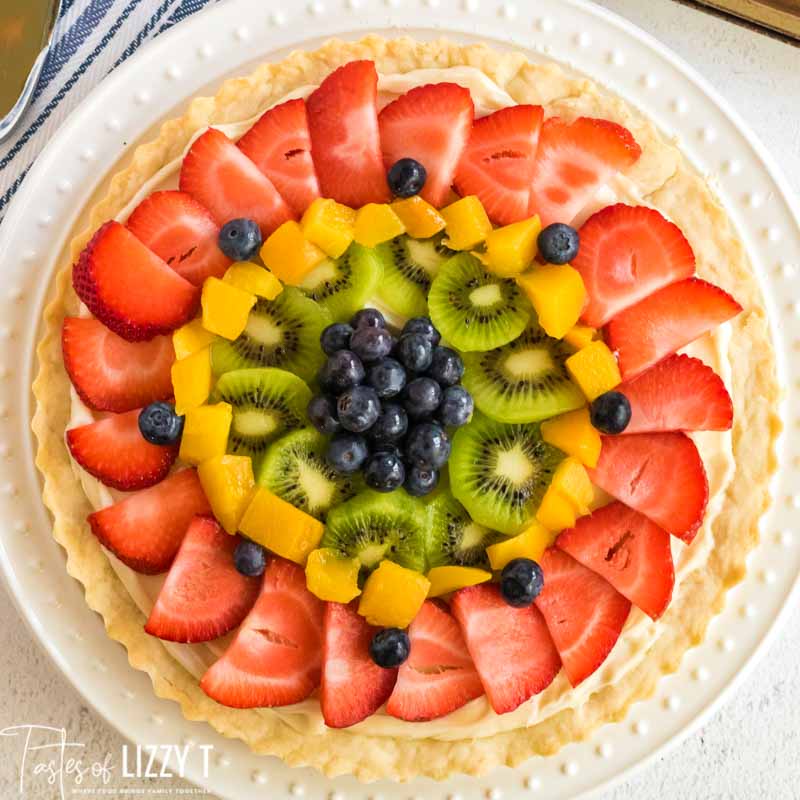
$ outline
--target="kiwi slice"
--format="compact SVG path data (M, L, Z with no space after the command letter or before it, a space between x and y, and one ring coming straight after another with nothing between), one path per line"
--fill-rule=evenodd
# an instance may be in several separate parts
M510 425L495 421L477 412L468 425L458 430L454 437L449 465L452 493L464 506L473 520L483 525L509 535L519 532L534 516L564 454L542 440L539 425L535 423Z
M305 295L327 310L333 321L343 322L348 321L356 311L360 310L375 293L381 280L382 269L381 260L375 250L353 243L343 255L337 259L325 259L308 274L299 287Z
M233 408L233 417L228 442L228 452L250 456L255 464L259 463L269 444L284 432L307 426L306 408L311 398L311 391L302 379L291 373L276 368L238 369L220 376L210 402L228 402Z
M428 298L430 317L444 339L463 352L487 351L504 345L518 337L528 325L532 310L529 302L514 280L497 276L487 271L478 259L467 253L461 253L446 261L433 281Z
M310 428L292 432L273 442L267 451L257 476L257 483L310 515L323 519L331 507L342 503L354 496L357 490L356 479L350 476L339 475L328 464L324 457L327 446L327 437Z
M574 351L565 343L547 336L536 323L528 326L521 336L509 343L488 352L464 353L465 372L462 381L473 397L477 408L492 419L508 423L535 422L582 407L585 403L585 397L566 371L565 361Z
M430 516L427 509L400 489L388 494L366 490L347 502L333 508L327 515L326 529L319 546L335 549L347 558L358 557L366 571L377 566L381 560L388 559L410 569L425 572L425 548L426 530Z
M329 312L307 297L296 288L287 287L273 300L259 299L251 312L244 332L234 342L219 338L212 344L211 351L212 370L219 375L235 370L263 367L274 367L293 372L306 381L311 381L326 358L319 345L321 332L332 321Z

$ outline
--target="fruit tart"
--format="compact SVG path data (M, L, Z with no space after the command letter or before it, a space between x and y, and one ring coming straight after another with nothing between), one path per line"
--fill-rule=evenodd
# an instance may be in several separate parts
M177 701L186 716L288 762L365 779L474 774L559 750L648 696L704 633L758 538L779 427L775 362L763 303L745 251L707 184L646 118L588 79L483 46L369 37L357 43L334 41L224 84L214 98L197 98L107 183L105 196L90 210L55 283L38 352L36 432L45 497L70 570L135 667L149 672L156 694Z

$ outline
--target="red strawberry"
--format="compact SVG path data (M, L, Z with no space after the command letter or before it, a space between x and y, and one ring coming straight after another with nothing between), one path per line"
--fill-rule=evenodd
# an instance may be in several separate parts
M544 554L540 562L544 575L544 588L534 603L541 612L557 649L570 683L575 687L592 674L601 665L613 648L629 615L631 603L606 580L559 549L551 547Z
M381 153L377 113L377 75L373 61L361 60L350 62L332 72L308 98L306 104L313 159L322 195L357 209L370 202L386 202L391 199Z
M272 182L294 213L300 216L315 198L320 197L320 190L311 154L311 142L308 126L305 102L301 99L293 99L275 106L264 113L259 120L238 142L238 146Z
M371 626L356 612L357 602L347 605L331 602L326 604L324 622L324 640L320 699L322 712L326 725L333 728L343 728L356 724L376 712L386 701L391 693L397 678L397 669L385 669L372 662L369 649L372 638L379 629Z
M131 343L111 332L98 320L91 318L68 318L64 320L62 331L62 349L65 368L81 400L89 407L102 411L124 412L145 406L152 402L166 400L172 397L171 366L175 359L173 344L170 336L156 337L148 342Z
M452 83L427 84L413 88L383 108L378 118L384 165L387 170L399 159L407 157L415 159L426 168L427 177L420 196L433 205L441 208L445 203L461 156L470 134L474 113L474 108L469 90Z
M652 618L657 619L666 609L670 601L674 584L674 571L669 534L640 513L618 502L613 502L578 520L574 528L562 532L556 541L556 546L605 579L620 593Z
M705 469L694 442L683 433L634 434L622 436L604 436L599 460L596 468L588 472L592 482L612 496L638 511L669 532L688 543L692 541L703 519L708 498L708 484Z
M426 601L408 630L411 644L410 658L400 667L397 683L385 709L390 715L409 721L425 721L441 717L460 708L470 701L484 694L483 685L470 656L459 625L447 610L433 601Z
M146 441L139 430L138 421L140 410L136 409L122 414L112 415L98 421L68 430L66 434L67 444L74 459L88 472L106 485L122 491L131 491L146 488L160 482L168 473L177 456L178 446L157 446Z
M259 597L223 656L205 673L199 685L208 696L225 706L239 708L283 706L298 702L309 696L319 686L322 661L324 603L307 590L304 570L297 565L279 558L273 558L267 567Z
M128 341L148 340L159 334L168 333L188 321L195 314L200 298L198 289L180 276L120 223L110 220L99 229L81 254L73 269L73 285L76 293L94 315L110 329Z
M618 172L628 169L641 156L641 149L627 129L611 121L581 117L569 125L556 116L545 121L542 127L531 186L529 214L539 214L543 227L555 222L570 223L585 206L601 186Z
M93 532L104 546L132 569L145 574L156 574L167 571L175 556L193 516L210 514L211 510L194 469L185 469L175 473L158 484L128 497L89 516L88 520Z
M477 195L491 220L500 226L527 219L531 184L543 115L542 106L518 105L501 109L474 122L467 145L459 162L455 178L456 189L462 196Z
M580 229L580 250L571 263L581 274L587 291L588 301L581 318L587 325L599 328L606 324L614 315L670 283L693 276L695 269L695 257L691 247L680 229L653 208L616 204L602 209L589 218Z
M193 143L183 160L180 176L180 189L190 194L209 211L217 224L221 226L234 219L247 218L255 221L260 227L264 238L287 220L293 219L294 215L273 184L222 131L210 128Z
M535 607L515 608L504 602L497 584L482 584L462 589L454 595L451 606L453 613L460 625L469 651L493 709L499 714L511 711L549 686L560 669L561 662L542 615Z
M631 405L632 414L630 422L625 430L625 434L672 431L722 431L731 429L733 414L732 403L723 381L713 370L699 359L682 354L670 356L617 388L625 394Z
M161 589L145 627L146 632L163 640L193 643L210 641L224 635L239 625L250 610L259 594L261 579L242 575L235 567L233 556L239 538L226 533L213 518L197 516L190 523L171 568Z
M156 192L144 199L132 213L127 222L128 229L141 241L180 275L195 286L201 286L208 276L221 277L231 262L218 247L219 228L210 213L187 193L171 190Z

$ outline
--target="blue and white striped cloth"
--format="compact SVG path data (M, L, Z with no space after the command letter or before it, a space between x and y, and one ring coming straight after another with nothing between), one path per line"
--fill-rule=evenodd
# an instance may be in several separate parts
M63 0L61 15L56 24L52 46L42 71L31 105L8 140L0 148L0 222L4 215L8 204L24 180L35 158L73 108L112 70L133 54L140 47L177 23L218 0Z

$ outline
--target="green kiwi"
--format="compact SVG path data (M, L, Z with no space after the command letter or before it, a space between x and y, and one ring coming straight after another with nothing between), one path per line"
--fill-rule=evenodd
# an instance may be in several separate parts
M401 490L387 494L366 490L345 503L334 508L327 514L326 527L320 546L335 549L347 558L358 557L365 569L370 570L377 566L381 560L388 559L410 569L423 572L425 568L425 547L426 531L430 515L424 506Z
M267 451L257 476L257 483L310 515L322 520L331 508L355 496L357 483L354 478L337 474L324 459L328 439L314 429L302 429L288 434L273 442Z
M311 381L326 358L319 345L321 332L332 321L329 312L304 295L297 288L287 287L273 300L259 299L251 312L244 332L234 342L219 338L211 345L211 360L214 373L220 375L234 370L264 367L274 367L292 372L307 381Z
M534 516L564 454L542 440L539 425L535 423L511 425L497 422L477 412L468 425L458 430L453 439L449 468L453 495L464 505L472 519L481 524L509 535L519 532Z
M476 257L462 252L445 262L432 283L428 299L430 318L445 340L463 352L487 351L504 345L518 337L527 326L532 310L529 302L513 279L503 278L488 272Z
M519 337L507 344L488 352L464 353L465 372L462 381L473 397L477 408L492 419L508 423L535 422L582 407L585 403L585 397L566 371L565 361L574 351L565 343L547 336L537 324L531 324Z

